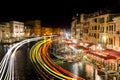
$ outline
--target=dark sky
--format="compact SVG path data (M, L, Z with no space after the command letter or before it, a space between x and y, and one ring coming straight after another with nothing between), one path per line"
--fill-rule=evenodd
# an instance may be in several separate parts
M25 1L20 0L16 0L12 1L10 0L8 3L8 0L6 5L6 1L2 2L0 6L0 21L6 21L13 20L24 21L37 19L41 20L43 25L46 26L70 26L71 20L72 22L72 17L78 13L89 13L97 11L101 9L103 9L108 8L112 10L113 9L119 12L120 6L120 0L53 0L37 0L39 1L33 0L23 0Z

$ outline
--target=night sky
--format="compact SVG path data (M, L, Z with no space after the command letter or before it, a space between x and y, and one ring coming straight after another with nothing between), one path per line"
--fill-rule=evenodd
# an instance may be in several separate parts
M0 21L9 21L13 20L22 21L33 20L37 19L41 20L42 25L45 26L70 26L71 20L72 22L72 17L78 13L90 13L95 12L102 9L108 9L113 10L119 12L120 12L120 0L53 0L37 0L39 1L33 0L27 0L29 1L23 0L25 1L19 0L16 0L7 2L7 5L5 5L6 3L5 1L1 3L3 5L0 5Z

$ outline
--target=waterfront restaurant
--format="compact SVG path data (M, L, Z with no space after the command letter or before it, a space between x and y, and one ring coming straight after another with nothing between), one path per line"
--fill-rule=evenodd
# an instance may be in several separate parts
M91 60L95 60L96 61L96 65L100 68L102 69L103 68L107 65L108 65L108 69L112 71L116 69L116 60L117 58L115 56L109 55L110 54L103 51L101 52L94 50L90 50L86 53L85 53L87 57Z

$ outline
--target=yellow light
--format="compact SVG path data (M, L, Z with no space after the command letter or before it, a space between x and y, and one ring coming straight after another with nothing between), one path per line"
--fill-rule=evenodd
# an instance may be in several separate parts
M105 36L103 36L102 40L103 38L103 42L106 42L107 41L107 37Z

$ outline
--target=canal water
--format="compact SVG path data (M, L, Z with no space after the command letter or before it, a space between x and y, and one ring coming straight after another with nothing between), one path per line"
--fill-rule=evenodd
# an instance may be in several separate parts
M4 57L7 52L9 48L9 46L10 46L12 45L4 44L1 42L0 43L0 61L1 61L3 57Z
M16 73L15 80L42 80L42 79L39 75L35 70L29 59L29 52L31 48L35 43L35 42L27 44L26 44L20 48L19 49L17 52L19 53L16 55L15 64L16 68L16 72L14 73ZM60 65L60 66L74 74L75 74L87 80L94 80L93 77L93 73L94 75L93 70L93 66L85 63L85 62L81 60L81 61L73 63L71 62L64 62L58 59L53 56L51 56L58 65ZM8 45L0 45L0 56L1 54L0 58L0 62L1 60L6 53L9 48L8 49ZM96 79L99 80L101 79Z
M58 59L54 59L55 62L63 68L69 71L74 74L79 76L80 77L84 78L86 80L94 80L94 75L93 77L94 74L93 65L88 64L81 60L82 61L76 62L65 62ZM97 74L96 76L98 76ZM98 80L100 80L99 78Z

